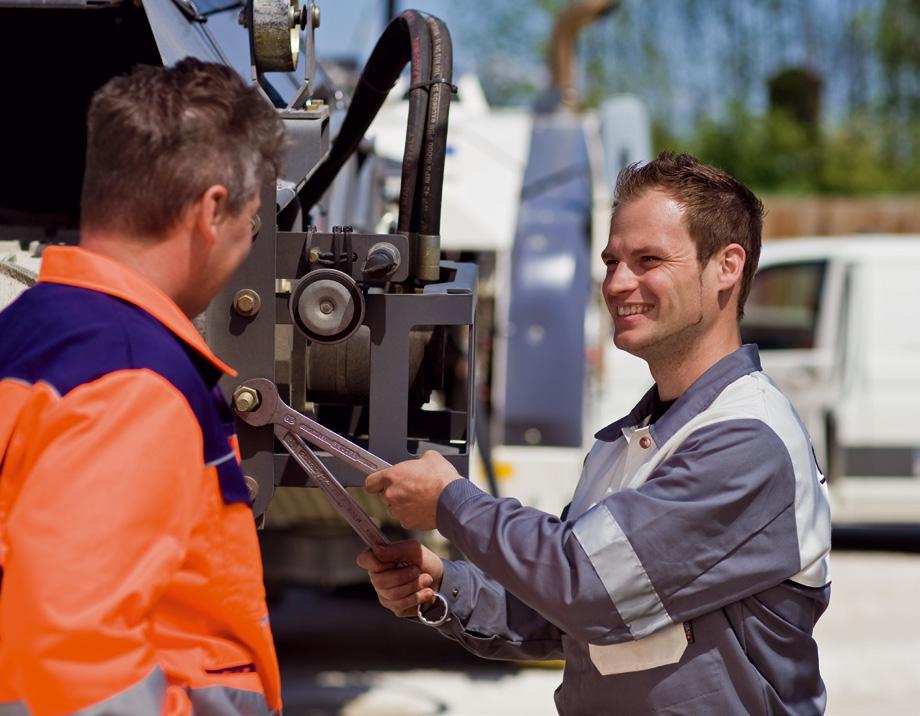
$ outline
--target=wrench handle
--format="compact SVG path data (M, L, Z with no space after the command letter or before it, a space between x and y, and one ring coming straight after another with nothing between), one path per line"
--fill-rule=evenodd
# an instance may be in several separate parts
M319 448L325 450L337 458L350 465L366 475L390 467L391 464L343 437L314 420L299 413L282 402L279 407L281 411L280 424L285 430L294 432L299 436Z
M368 547L385 544L390 542L363 508L341 484L298 435L280 425L275 425L275 434L293 458L323 492L336 510L349 524Z

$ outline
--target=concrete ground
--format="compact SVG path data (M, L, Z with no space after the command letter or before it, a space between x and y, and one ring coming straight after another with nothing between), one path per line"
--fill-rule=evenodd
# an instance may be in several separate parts
M555 714L551 695L561 678L561 670L479 660L426 628L394 618L381 608L365 588L327 593L291 588L273 608L272 619L282 665L286 716L409 716L437 714L460 716L538 716ZM832 557L833 594L830 608L818 625L816 637L820 645L823 675L828 686L830 716L863 716L870 714L909 716L920 712L920 529L891 530L886 533L854 531L835 537L835 551ZM874 549L905 549L909 552L868 551Z
M822 663L822 670L829 692L828 714L843 716L882 714L889 716L912 716L920 713L920 561L920 554L905 554L838 551L832 555L831 569L833 581L831 605L816 629Z

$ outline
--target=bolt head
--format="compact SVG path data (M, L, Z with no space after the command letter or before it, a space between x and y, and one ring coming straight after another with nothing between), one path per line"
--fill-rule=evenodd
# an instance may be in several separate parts
M260 402L260 397L257 391L247 386L240 386L233 392L233 402L236 409L240 412L251 412L259 406Z
M256 315L259 311L261 306L261 300L258 293L250 289L242 289L235 294L233 302L233 308L240 316L249 317Z

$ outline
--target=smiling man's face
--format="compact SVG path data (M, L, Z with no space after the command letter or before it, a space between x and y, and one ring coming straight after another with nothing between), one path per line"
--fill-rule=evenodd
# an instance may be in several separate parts
M616 209L612 218L609 242L602 255L608 270L603 285L603 296L614 322L614 341L617 347L650 362L688 348L705 333L718 313L718 295L712 262L703 267L699 265L696 246L687 229L682 206L666 193L657 189L650 189Z

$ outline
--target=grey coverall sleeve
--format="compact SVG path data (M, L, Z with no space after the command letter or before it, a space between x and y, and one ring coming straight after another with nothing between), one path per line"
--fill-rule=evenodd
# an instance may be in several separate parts
M513 498L497 499L483 492L467 480L458 480L449 484L442 494L438 506L438 528L478 569L463 570L473 576L471 602L484 592L482 585L487 585L492 594L508 593L500 599L533 611L554 628L560 640L562 632L582 641L607 635L612 629L627 639L628 631L611 602L606 590L573 532L573 523L563 522L558 518L533 508L525 507ZM485 637L508 634L508 609L494 610L495 602L469 611L477 620L472 623L465 620L467 608L462 585L458 597L454 597L446 573L441 589L451 606L451 611L464 626Z
M561 633L558 628L533 609L505 590L501 585L485 576L478 568L468 562L445 561L440 591L449 599L452 619L439 629L443 634L459 642L469 651L484 658L507 659L562 659Z
M714 610L789 578L800 569L795 520L795 479L786 448L773 431L759 420L737 420L698 429L671 456L657 467L643 485L611 494L575 520L565 522L510 499L495 499L465 480L452 482L442 493L438 507L438 529L484 572L563 632L581 642L608 644L641 638L668 625ZM505 614L497 612L492 623L481 617L476 627L485 635L502 632Z

